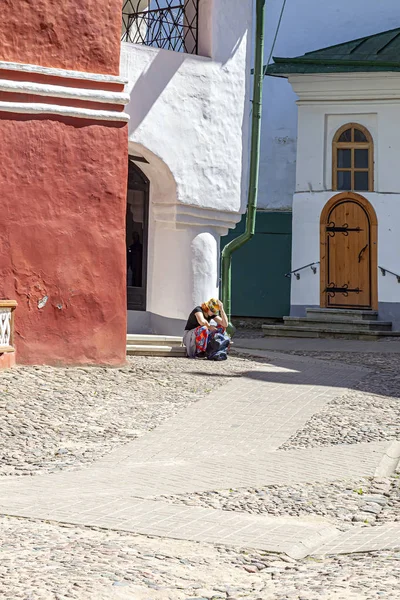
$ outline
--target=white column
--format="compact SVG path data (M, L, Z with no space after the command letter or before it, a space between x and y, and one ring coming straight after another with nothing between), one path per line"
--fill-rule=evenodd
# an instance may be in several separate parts
M196 233L191 242L191 269L193 281L192 288L192 303L194 306L203 302L213 297L218 297L218 276L219 270L218 266L220 237L216 232L210 231L203 231L200 233Z
M167 228L160 223L153 223L150 239L152 243L151 253L149 257L148 284L148 309L151 313L172 319L186 320L191 310L197 305L211 298L218 296L219 248L219 233L211 228L206 231L197 227L187 227L180 229Z

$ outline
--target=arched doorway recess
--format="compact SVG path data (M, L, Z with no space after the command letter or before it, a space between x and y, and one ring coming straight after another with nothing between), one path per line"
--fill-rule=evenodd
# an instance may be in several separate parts
M129 158L127 200L126 221L127 279L127 310L146 311L147 279L148 229L149 199L149 181L133 160Z

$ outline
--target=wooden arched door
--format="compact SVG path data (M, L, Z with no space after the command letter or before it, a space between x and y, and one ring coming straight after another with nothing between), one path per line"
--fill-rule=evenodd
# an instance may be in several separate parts
M337 195L330 200L322 211L320 224L321 254L321 306L329 308L358 309L372 309L377 310L377 221L375 212L371 204L361 195L350 192L345 192Z

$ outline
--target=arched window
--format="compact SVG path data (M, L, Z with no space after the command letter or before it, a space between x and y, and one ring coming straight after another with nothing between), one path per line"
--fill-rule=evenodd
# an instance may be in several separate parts
M332 189L340 191L373 191L374 187L374 168L373 145L372 137L366 128L356 123L350 123L341 127L336 133L333 140Z

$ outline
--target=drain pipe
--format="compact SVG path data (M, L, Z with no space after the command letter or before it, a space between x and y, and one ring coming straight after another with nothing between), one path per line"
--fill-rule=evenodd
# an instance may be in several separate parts
M256 0L256 25L253 100L251 143L249 189L245 232L228 243L224 248L222 252L221 278L222 288L222 299L229 322L228 332L231 333L235 330L230 321L231 317L231 268L232 254L241 247L253 237L255 230L258 188L261 132L262 100L264 73L263 63L264 53L265 0Z

